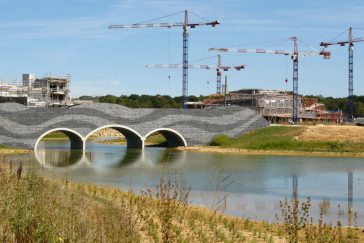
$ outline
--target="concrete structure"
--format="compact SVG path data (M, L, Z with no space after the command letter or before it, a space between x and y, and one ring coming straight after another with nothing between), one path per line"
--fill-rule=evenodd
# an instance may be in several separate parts
M126 138L128 148L143 148L145 139L152 134L158 132L166 138L169 147L206 144L216 135L223 134L230 136L237 136L254 129L265 127L270 124L264 118L252 109L234 106L224 108L205 110L156 109L132 109L118 105L106 104L81 105L68 108L31 108L15 103L0 104L0 144L11 146L29 148L37 148L39 141L48 134L55 131L61 131L71 139L71 149L85 149L85 141L94 133L105 128L113 128L122 133Z
M243 90L232 91L228 93L225 98L223 95L215 95L204 101L206 106L219 104L222 105L225 103L229 105L237 105L250 108L255 110L264 117L273 123L280 122L288 122L292 117L292 113L293 95L292 91L271 90L257 89L241 89ZM298 118L301 120L310 120L314 121L316 120L323 121L342 122L342 111L337 112L326 111L323 103L317 102L317 99L311 98L307 98L301 95L298 95Z
M19 103L25 105L27 104L27 88L25 87L15 85L5 84L0 84L0 103L13 102Z
M35 79L28 91L28 107L46 107L61 106L65 106L70 105L70 96L69 98L70 91L70 77L71 76L67 75L63 77L48 76L43 78L39 78Z
M31 88L33 84L36 79L35 74L23 74L22 77L22 83L23 87Z
M70 75L62 76L47 76L43 78L38 78L33 74L22 74L22 85L18 85L0 84L0 103L10 102L14 102L26 105L30 107L43 107L64 106L71 105L70 94Z

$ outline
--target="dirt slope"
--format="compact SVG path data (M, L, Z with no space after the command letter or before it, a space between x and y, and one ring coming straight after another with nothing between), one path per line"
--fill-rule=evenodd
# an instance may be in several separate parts
M364 142L364 126L338 125L317 125L313 126L305 126L305 128L301 135L296 138L303 141L345 141L360 142Z

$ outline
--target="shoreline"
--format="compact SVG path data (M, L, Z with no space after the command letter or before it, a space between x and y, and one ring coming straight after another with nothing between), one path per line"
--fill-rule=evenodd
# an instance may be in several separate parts
M357 153L349 152L330 152L308 151L300 151L278 150L254 150L234 148L227 148L216 146L189 146L185 147L180 147L176 148L177 150L184 151L206 152L209 153L233 154L252 155L261 155L284 156L304 156L317 157L350 158L364 158L364 152Z
M30 149L16 148L0 148L0 155L15 154L22 154L31 153L34 151Z

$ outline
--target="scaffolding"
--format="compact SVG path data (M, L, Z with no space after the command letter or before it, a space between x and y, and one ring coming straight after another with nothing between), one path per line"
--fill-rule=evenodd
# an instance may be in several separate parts
M64 76L47 76L42 78L36 79L28 90L28 104L26 104L30 107L48 107L65 106L70 105L70 87L71 77L69 74Z
M243 90L233 91L226 94L226 103L229 105L237 105L253 109L270 121L274 123L283 122L289 122L292 116L293 100L293 92L289 91L254 89L241 89ZM335 122L342 122L342 112L340 111L335 112L331 111L326 111L324 104L317 102L317 99L304 97L298 94L297 104L298 108L298 117L300 121L307 120L315 120ZM219 104L222 105L221 99L206 99L205 102L210 106Z

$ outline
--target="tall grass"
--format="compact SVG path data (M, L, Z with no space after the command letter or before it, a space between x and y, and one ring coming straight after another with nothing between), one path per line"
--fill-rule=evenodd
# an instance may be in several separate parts
M229 148L235 148L255 150L284 150L288 151L323 152L364 152L364 142L344 142L322 141L301 141L296 139L303 131L306 128L302 127L272 126L253 131L239 137L230 137L223 135L218 135L213 138L210 143L211 146L219 146Z
M320 215L316 224L311 215L311 199L309 198L301 203L296 197L290 201L286 199L280 202L281 218L277 215L277 219L278 229L277 234L284 234L289 242L355 242L359 242L358 230L351 226L347 227L343 227L341 221L338 219L336 225L332 225L324 222L324 208L320 207Z
M135 228L130 228L135 222L128 217L127 207L122 204L115 206L110 202L100 202L81 195L72 191L64 190L65 185L55 184L33 173L29 173L22 178L19 178L12 173L8 173L4 168L1 168L0 175L0 242L88 242L92 241L105 242L129 242L139 239L138 233Z

